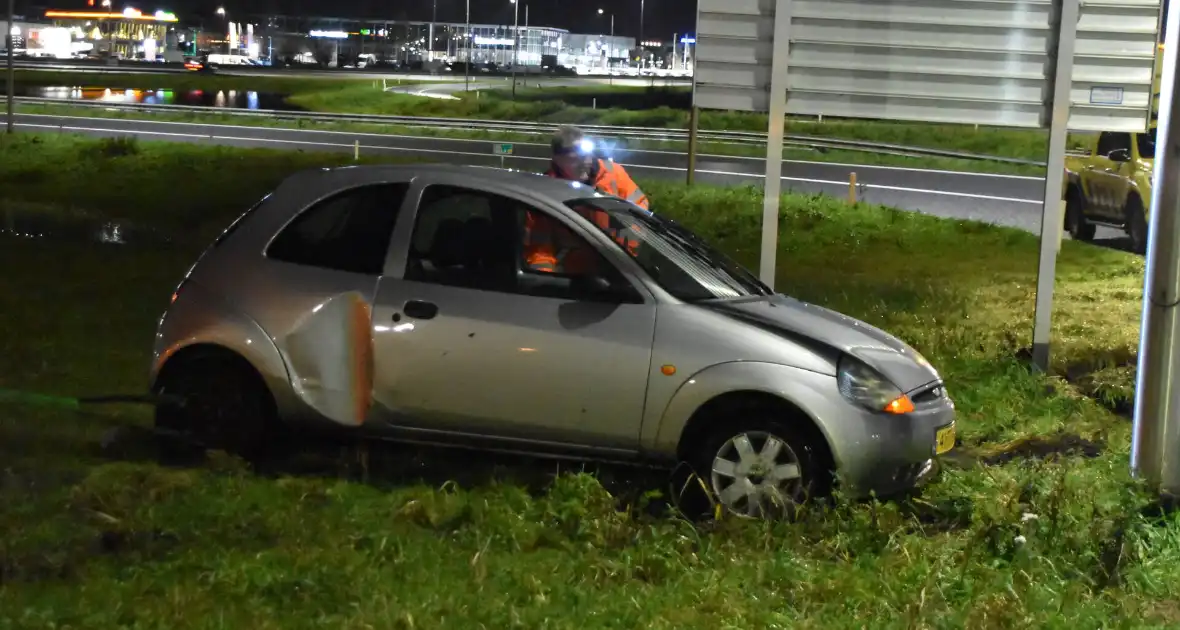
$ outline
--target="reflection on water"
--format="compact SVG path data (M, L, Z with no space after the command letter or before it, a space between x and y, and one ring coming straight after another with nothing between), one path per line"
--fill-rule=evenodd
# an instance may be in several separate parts
M0 210L0 242L7 238L36 239L63 242L85 242L118 245L161 243L172 240L157 232L122 222L108 220L65 216L42 211L29 211L5 208Z
M160 104L242 109L298 110L299 108L286 103L284 95L276 93L238 90L182 90L160 89L131 89L92 87L49 87L16 85L17 96L70 100L79 100L156 105Z

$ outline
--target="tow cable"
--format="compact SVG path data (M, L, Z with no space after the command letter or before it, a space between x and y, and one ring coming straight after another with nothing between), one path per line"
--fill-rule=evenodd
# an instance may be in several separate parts
M155 405L166 402L170 402L183 405L184 399L180 397L154 394L126 394L83 397L75 397L45 394L6 389L0 389L0 403L9 402L73 409L79 409L85 406L109 404L140 404Z

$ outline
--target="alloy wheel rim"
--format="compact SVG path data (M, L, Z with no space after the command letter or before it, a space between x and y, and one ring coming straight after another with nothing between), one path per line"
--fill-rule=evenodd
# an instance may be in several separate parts
M731 513L748 518L765 517L771 510L784 508L794 503L801 493L804 482L800 460L797 454L782 438L765 431L750 431L735 435L721 445L714 457L711 469L712 491Z

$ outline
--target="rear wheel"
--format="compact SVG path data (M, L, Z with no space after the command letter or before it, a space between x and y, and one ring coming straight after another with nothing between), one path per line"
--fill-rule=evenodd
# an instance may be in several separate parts
M1065 227L1072 239L1087 242L1093 241L1096 231L1096 226L1087 220L1084 213L1084 200L1076 188L1071 187L1067 194L1066 201L1067 205L1066 210Z
M158 429L176 434L182 439L199 447L224 450L248 458L257 458L267 453L281 434L273 400L260 376L245 360L227 353L198 351L193 356L176 358L181 363L166 366L156 391L162 398L155 409L155 422Z
M1138 196L1133 195L1128 200L1126 207L1126 230L1131 242L1132 249L1135 253L1144 254L1147 248L1148 234L1148 226L1145 212L1142 202Z

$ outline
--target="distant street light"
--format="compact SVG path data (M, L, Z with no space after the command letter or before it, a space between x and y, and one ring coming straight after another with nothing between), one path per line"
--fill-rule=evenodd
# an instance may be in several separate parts
M611 53L614 43L614 15L612 11L610 15L610 40L608 40L607 49L607 61L608 83L613 86L613 74L611 66ZM598 10L598 15L604 15L604 9L600 8Z

